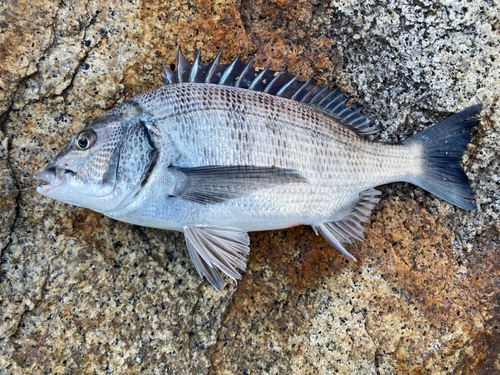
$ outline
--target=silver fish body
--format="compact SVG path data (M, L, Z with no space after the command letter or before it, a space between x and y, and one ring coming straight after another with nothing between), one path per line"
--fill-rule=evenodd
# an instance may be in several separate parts
M284 228L302 224L314 225L341 220L358 199L361 192L379 185L395 181L406 181L415 173L421 173L421 149L407 145L390 145L373 143L359 136L330 117L298 102L270 96L265 93L211 84L184 83L165 87L134 98L158 129L164 152L160 164L141 191L133 201L117 210L102 212L111 217L140 225L178 230L191 225L216 226L234 226L246 231L257 231ZM272 168L284 168L297 171L307 180L261 189L215 205L201 205L195 202L176 199L159 200L157 195L167 197L171 192L173 182L176 178L169 169L171 165L191 167L218 166L266 166ZM173 181L165 185L164 180Z
M95 210L115 219L139 225L184 232L188 248L198 272L220 290L223 285L218 269L235 279L241 277L236 268L245 269L245 256L250 251L247 232L284 228L303 224L310 225L340 251L354 260L341 243L363 240L364 229L361 223L366 221L378 200L375 186L397 181L411 182L464 209L474 209L473 196L459 162L471 137L471 130L477 125L480 106L471 107L398 145L374 143L363 137L363 133L373 133L374 128L356 106L346 106L347 99L337 90L333 92L300 82L283 74L265 71L259 75L250 65L221 65L218 58L209 65L201 64L200 54L192 66L179 54L177 74L166 70L165 86L134 97L109 112L90 127L81 131L38 177L50 183L37 189L49 197Z

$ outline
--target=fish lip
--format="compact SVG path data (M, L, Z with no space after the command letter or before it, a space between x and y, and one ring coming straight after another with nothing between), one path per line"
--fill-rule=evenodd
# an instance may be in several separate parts
M46 169L35 176L35 179L43 181L48 183L47 185L43 185L38 187L36 191L44 195L53 190L61 186L66 183L69 178L76 174L74 171L68 169L56 167L47 167Z

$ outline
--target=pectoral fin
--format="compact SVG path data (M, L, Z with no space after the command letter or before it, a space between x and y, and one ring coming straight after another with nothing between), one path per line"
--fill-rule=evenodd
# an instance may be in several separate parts
M352 260L356 261L355 257L348 252L343 245L344 242L353 244L351 237L362 242L364 239L365 228L360 224L367 221L373 209L380 199L375 196L380 195L380 192L374 189L370 189L361 193L359 200L352 211L341 221L320 224L312 227L316 234L321 233L325 239L341 253Z
M206 205L211 204L221 203L258 190L293 183L306 183L307 179L302 176L299 172L289 169L273 167L248 166L210 166L189 168L175 167L168 168L176 175L177 183L171 196L177 198Z
M236 228L228 227L207 227L185 226L184 231L185 237L188 249L194 264L201 278L205 277L217 290L221 290L223 286L223 281L219 269L234 279L241 279L241 276L236 267L245 272L247 260L245 256L249 254L249 245L250 241L247 233Z

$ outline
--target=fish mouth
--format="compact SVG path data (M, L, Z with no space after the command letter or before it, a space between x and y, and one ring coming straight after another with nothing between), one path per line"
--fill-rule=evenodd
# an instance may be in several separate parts
M43 185L38 187L36 191L44 195L45 195L50 191L61 186L68 181L69 178L75 175L74 171L67 169L55 167L47 168L36 176L35 175L35 179L43 181L48 183L47 185Z

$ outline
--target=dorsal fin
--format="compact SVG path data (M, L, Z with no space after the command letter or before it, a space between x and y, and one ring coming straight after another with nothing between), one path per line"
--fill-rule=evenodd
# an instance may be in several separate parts
M223 73L229 65L222 64L220 63L220 59L222 55L224 49L222 48L218 54L213 62L209 64L209 67L205 78L203 82L206 83L218 83Z
M271 63L264 70L258 71L253 66L254 57L246 64L241 61L241 55L237 56L230 65L220 63L223 48L212 63L203 64L201 60L201 48L198 52L193 64L189 63L179 48L178 52L176 73L172 71L163 63L164 72L163 81L165 85L188 82L193 83L210 83L243 88L261 92L297 101L308 105L329 115L360 134L374 134L379 130L374 123L361 113L363 107L357 103L347 106L351 97L346 97L338 87L331 92L328 87L322 88L314 84L309 80L305 82L299 80L288 71L287 67L278 72L270 69Z

